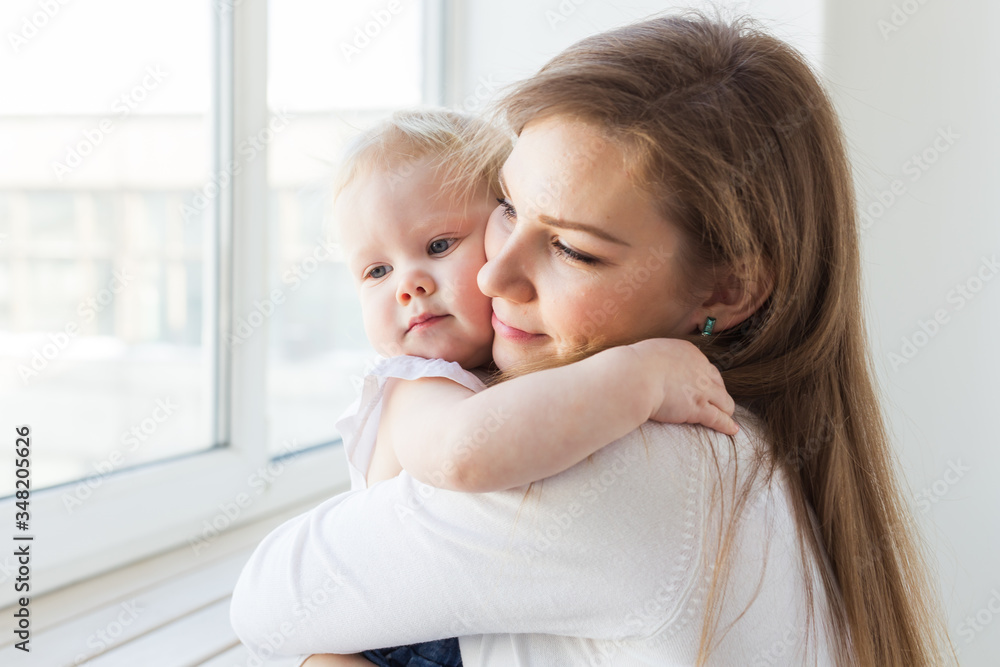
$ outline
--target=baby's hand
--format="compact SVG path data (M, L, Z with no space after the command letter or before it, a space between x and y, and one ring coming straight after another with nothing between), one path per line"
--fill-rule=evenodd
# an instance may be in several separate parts
M655 338L629 345L641 358L639 366L651 381L651 386L660 393L654 393L653 408L649 418L660 422L700 424L729 435L735 435L739 429L738 424L731 418L736 404L726 391L720 372L695 345L685 340L665 338Z

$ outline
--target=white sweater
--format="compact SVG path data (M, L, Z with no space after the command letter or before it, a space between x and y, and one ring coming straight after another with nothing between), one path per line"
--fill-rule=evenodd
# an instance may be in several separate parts
M691 665L696 655L710 569L702 560L714 561L714 536L720 514L709 505L718 477L709 449L714 447L725 472L736 459L743 471L754 428L750 416L738 410L737 459L732 458L728 438L703 428L650 422L568 470L528 487L482 494L460 493L428 487L404 473L366 489L342 493L278 527L260 544L245 567L232 595L231 622L241 640L260 656L348 652L458 636L466 667ZM719 629L724 630L744 609L760 586L753 604L720 641L708 664L721 666L830 665L826 600L815 562L809 565L814 580L816 632L809 635L809 656L805 656L805 582L783 476L776 476L768 487L759 484L746 509Z

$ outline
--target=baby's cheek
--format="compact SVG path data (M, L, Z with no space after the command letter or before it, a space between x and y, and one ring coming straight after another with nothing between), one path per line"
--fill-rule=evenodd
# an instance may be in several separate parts
M374 349L385 356L395 356L401 353L397 350L399 346L392 335L395 330L388 318L379 316L378 310L371 305L362 303L362 318L366 336Z
M481 261L467 261L462 264L461 269L455 276L455 280L451 281L443 287L441 298L450 308L469 308L478 309L482 302L490 303L489 298L482 294L479 288L477 279L479 270L485 263L484 257Z

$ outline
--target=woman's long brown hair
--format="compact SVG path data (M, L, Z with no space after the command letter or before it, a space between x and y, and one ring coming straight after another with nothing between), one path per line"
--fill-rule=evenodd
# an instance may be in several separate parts
M923 547L902 493L873 378L862 308L859 239L852 180L840 126L829 98L801 54L747 20L728 21L691 12L659 17L587 38L559 54L536 75L508 92L499 107L515 134L533 120L556 115L590 123L620 145L640 176L637 184L657 200L664 218L683 232L685 271L693 294L709 286L704 279L738 267L749 277L771 274L771 297L742 325L708 337L690 337L721 370L729 393L760 420L766 449L753 465L766 481L780 468L788 478L802 558L829 562L822 575L839 663L845 665L923 667L954 658ZM708 664L726 580L724 573L713 581L696 664ZM748 484L735 495L728 532L717 551L716 572L726 572L738 515L751 490ZM542 366L568 362L596 348ZM810 509L818 520L818 534L811 529ZM534 369L512 369L507 375Z

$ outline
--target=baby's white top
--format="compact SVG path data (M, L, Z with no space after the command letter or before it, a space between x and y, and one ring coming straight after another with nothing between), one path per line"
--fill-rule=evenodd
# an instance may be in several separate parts
M483 381L475 374L462 368L457 362L406 355L387 358L380 358L365 375L360 396L342 414L336 422L336 427L341 436L350 474L352 490L367 489L366 477L373 453L382 409L385 385L389 378L412 380L427 377L445 377L477 393L486 387Z
M725 473L739 460L741 475L758 431L750 415L738 409L740 425L734 458L727 437L701 427L648 423L567 470L528 487L478 494L452 492L422 484L406 473L368 488L345 492L284 523L263 540L243 570L232 597L231 620L239 638L260 655L320 652L347 653L458 636L464 665L472 667L691 665L695 658L711 568L702 559L712 561L718 504L711 504L718 478L710 450L714 448ZM733 568L719 628L724 630L744 609L760 585L756 600L721 640L709 663L716 666L831 665L827 604L815 561L807 565L815 582L814 610L818 632L810 636L810 656L804 656L806 596L786 481L780 473L767 485L756 483L732 555Z

